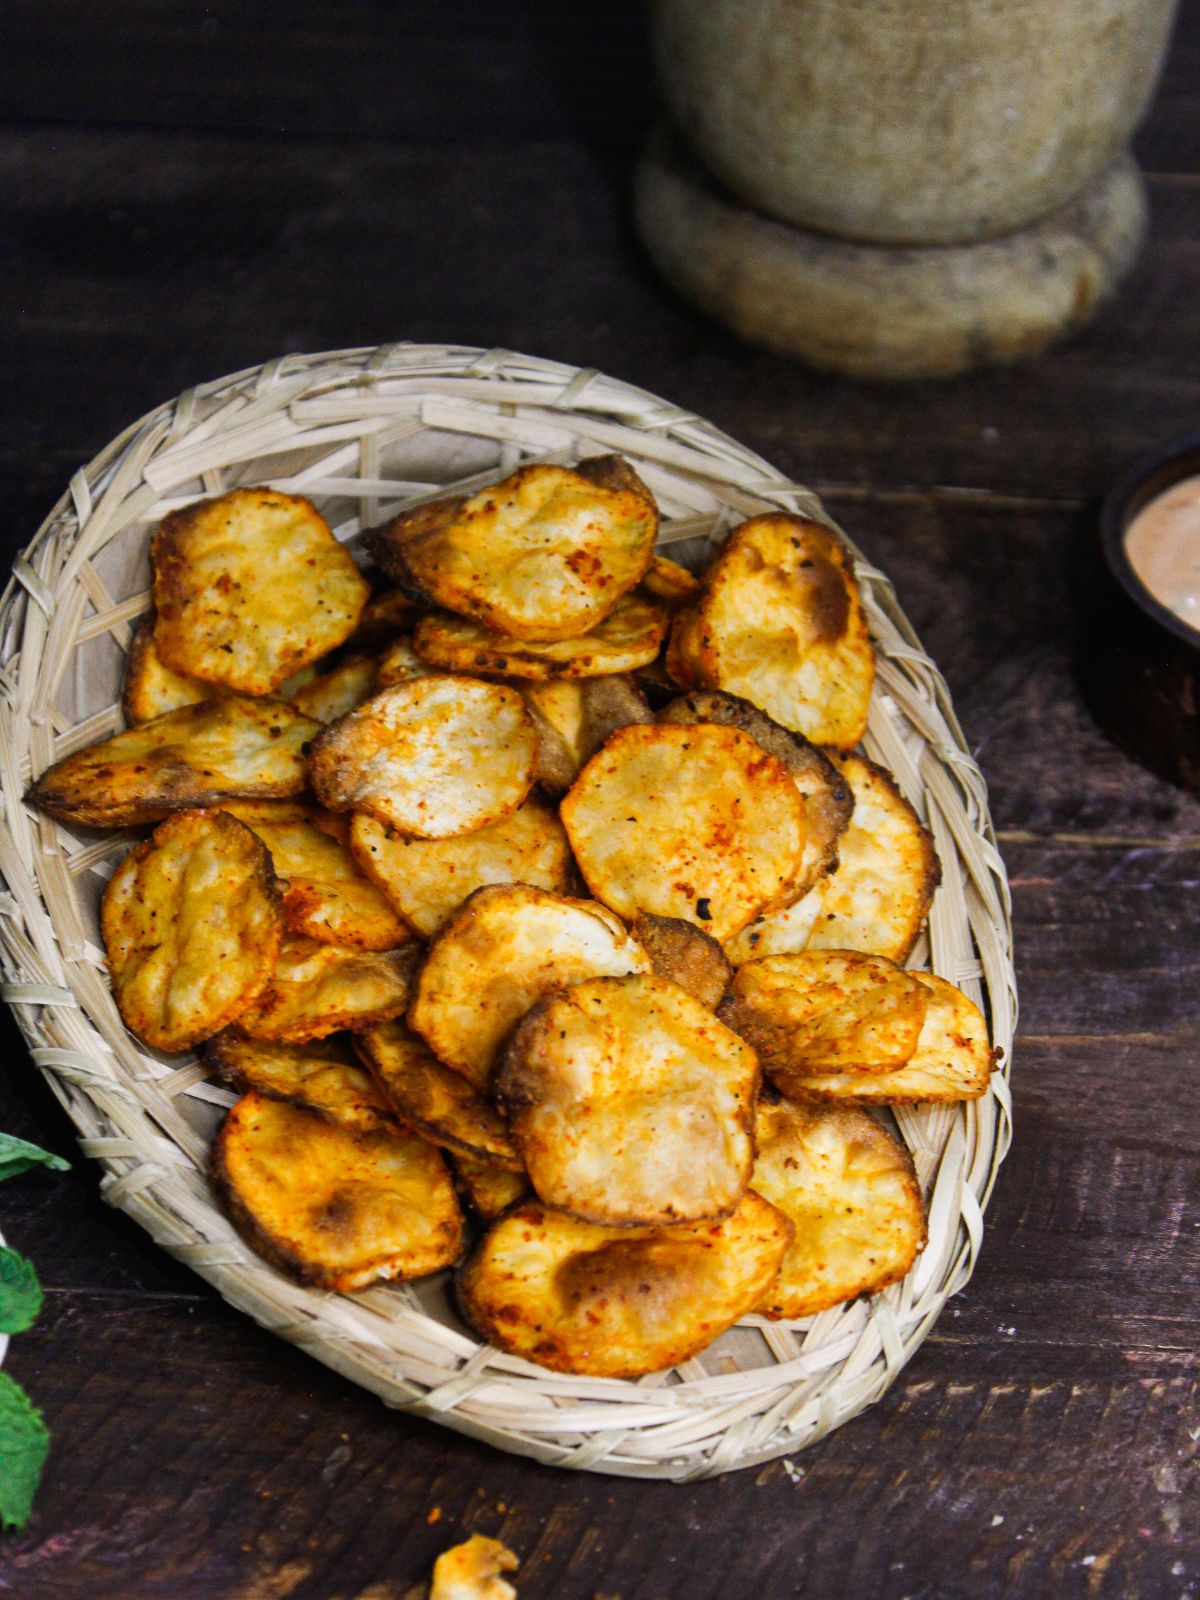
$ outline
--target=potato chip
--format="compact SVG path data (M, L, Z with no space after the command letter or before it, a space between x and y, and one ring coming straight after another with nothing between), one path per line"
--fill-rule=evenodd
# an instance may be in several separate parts
M348 643L354 649L372 651L380 649L397 635L410 629L419 608L400 590L388 589L372 595L365 605L358 624Z
M128 1027L152 1048L179 1052L210 1036L244 1013L262 992L271 975L282 935L279 896L267 850L249 829L226 813L194 810L170 818L121 862L106 888L101 907L101 925L117 1004Z
M837 844L839 864L802 902L753 924L726 947L735 964L764 954L780 954L805 949L841 949L881 955L901 964L908 958L923 926L941 874L932 839L885 770L862 756L835 757L835 764L854 792L854 814Z
M510 1119L512 1138L541 1200L587 1221L616 1225L662 1225L730 1215L747 1188L753 1163L753 1107L760 1077L754 1051L679 986L653 974L586 980L533 1006L505 1047L495 1078L495 1092Z
M268 847L277 875L284 880L283 909L285 925L292 931L326 943L358 947L369 950L391 950L412 937L410 927L400 920L380 890L359 868L348 847L322 827L318 810L292 805L289 814L272 813L261 803L230 802L226 809L249 825Z
M655 553L649 567L641 580L641 588L655 600L672 608L685 603L696 596L700 587L699 581L687 568L667 557Z
M435 1562L428 1600L517 1600L517 1590L498 1575L503 1572L516 1570L519 1564L514 1554L500 1541L474 1533L469 1539L445 1552Z
M398 685L377 694L324 731L313 745L309 766L311 783L321 801L335 811L358 809L405 834L425 838L447 838L469 833L516 811L533 783L537 757L537 733L518 693L509 687L439 674Z
M864 1294L873 1294L906 1275L926 1241L926 1215L910 1152L866 1112L844 1107L829 1108L785 1103L759 1105L757 1120L758 1155L752 1181L756 1191L792 1220L796 1233L777 1277L756 1309L770 1319L803 1318Z
M467 500L455 499L424 505L374 531L367 541L376 560L400 585L420 599L470 617L513 638L543 640L566 639L594 628L641 578L651 561L659 517L652 497L628 466L611 457L595 458L602 466L580 463L578 470L546 465L530 465Z
M902 1066L915 1052L927 1009L928 991L918 978L886 959L849 952L820 952L764 957L741 965L719 1013L722 1019L754 1048L766 1073L779 1071L795 1076L833 1072L876 1073Z
M326 725L353 710L375 691L377 662L373 656L353 655L334 668L314 678L290 696L290 702L300 712Z
M417 979L408 1021L441 1060L463 1074L481 1090L487 1089L498 1052L512 1028L534 1002L550 992L588 978L650 971L650 960L611 912L593 902L565 898L525 884L484 887L474 892L433 941Z
M305 752L321 725L274 700L264 701L230 696L180 708L72 754L43 772L25 798L64 822L95 827L118 827L156 821L175 810L213 806L235 797L293 796L306 785Z
M822 745L850 750L863 736L874 673L874 655L850 558L837 536L818 523L780 512L753 518L737 527L703 578L698 598L678 613L668 666L685 685L721 688L747 699L787 727Z
M534 1199L515 1206L492 1227L463 1266L457 1287L464 1314L485 1338L502 1349L553 1370L597 1376L630 1378L671 1367L697 1354L764 1298L794 1237L791 1221L750 1189L730 1218L662 1229L605 1227L577 1220Z
M550 793L561 794L569 788L586 762L598 750L613 731L631 723L652 723L655 719L647 701L628 676L616 675L577 680L545 681L521 681L516 684L528 708L539 736L538 780Z
M404 1280L424 1276L454 1263L462 1248L462 1216L446 1166L437 1149L415 1136L379 1131L356 1133L311 1111L251 1092L238 1101L225 1119L214 1145L214 1179L233 1221L252 1248L297 1281L340 1292L353 1292L379 1280Z
M406 1123L438 1145L519 1171L522 1165L503 1117L462 1074L442 1064L421 1040L402 1023L394 1021L364 1031L357 1038L358 1053L370 1067L393 1108Z
M624 598L587 634L547 640L513 638L470 619L443 612L430 613L418 623L412 638L416 654L424 661L445 670L535 680L584 679L624 673L655 660L666 632L667 614L661 606L634 594Z
M126 723L131 726L151 720L167 712L214 698L220 691L211 684L174 672L162 662L155 647L153 618L140 623L135 633L126 658L122 694L122 710Z
M244 1092L250 1090L312 1110L354 1131L399 1130L401 1123L370 1073L358 1061L344 1034L302 1044L288 1044L250 1039L234 1028L228 1029L208 1041L203 1052L224 1078Z
M413 944L387 951L372 951L320 942L288 931L281 942L275 972L254 1006L242 1013L238 1020L241 1031L256 1039L295 1043L321 1038L343 1029L359 1030L401 1015L408 1002L413 971L419 959L419 947Z
M963 994L937 975L918 972L910 974L930 991L917 1049L906 1063L894 1069L866 1074L848 1071L802 1076L775 1071L773 1079L786 1094L805 1099L835 1100L850 1105L953 1103L982 1096L987 1091L995 1058L989 1046L986 1022L977 1007Z
M350 822L350 847L357 861L404 919L426 938L436 934L448 918L475 889L493 884L524 883L562 894L572 885L572 859L564 830L554 809L532 795L515 812L466 836L449 840L413 839L391 832L374 818L355 812Z
M684 920L640 912L631 923L629 931L650 957L655 972L676 984L709 1009L715 1011L733 976L733 969L720 944L702 929Z
M210 501L201 501L170 514L157 529L151 543L156 647L164 663L176 671L250 695L269 694L302 667L340 645L354 630L370 592L366 580L309 501L265 488L238 489Z
M824 753L801 735L784 728L747 700L716 690L696 690L675 699L658 713L659 723L685 725L708 723L738 728L787 766L803 798L806 821L806 841L794 892L799 897L836 865L838 842L853 812L854 800L849 782Z
M628 726L615 732L587 765L561 804L561 817L590 892L627 918L642 911L694 921L722 941L766 909L789 901L806 837L803 802L786 768L746 734L726 726Z
M514 1171L490 1161L484 1161L461 1152L449 1151L448 1156L460 1193L478 1219L486 1225L491 1223L513 1204L531 1193L526 1173Z
M384 650L377 663L376 676L376 686L378 690L417 678L431 675L435 670L416 654L409 636L394 639Z

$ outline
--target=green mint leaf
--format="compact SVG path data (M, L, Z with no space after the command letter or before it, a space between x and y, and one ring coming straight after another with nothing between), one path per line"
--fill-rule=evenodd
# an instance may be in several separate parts
M32 1405L22 1388L5 1373L0 1372L0 1529L18 1529L24 1526L30 1514L33 1500L49 1448L49 1434L39 1410Z
M69 1163L64 1159L33 1144L6 1133L0 1132L0 1181L16 1176L38 1165L44 1165L52 1170L61 1171L69 1170Z
M0 1247L0 1334L12 1334L24 1332L33 1325L42 1307L42 1292L38 1278L32 1263L10 1248Z

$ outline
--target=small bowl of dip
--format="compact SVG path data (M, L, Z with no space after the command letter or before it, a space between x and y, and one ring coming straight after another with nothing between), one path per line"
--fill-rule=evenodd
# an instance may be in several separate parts
M1200 794L1200 436L1200 432L1170 441L1132 466L1114 485L1103 502L1100 520L1100 564L1094 581L1080 664L1085 691L1096 719L1128 754L1167 779Z

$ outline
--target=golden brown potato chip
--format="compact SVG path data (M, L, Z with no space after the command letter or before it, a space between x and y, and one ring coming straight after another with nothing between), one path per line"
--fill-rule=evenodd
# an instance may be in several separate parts
M350 846L358 862L404 919L426 938L436 934L448 918L475 889L494 884L523 883L562 894L571 886L572 859L564 830L554 809L536 797L530 797L513 813L466 836L449 840L412 839L389 831L380 822L357 811L350 822Z
M633 723L652 723L655 719L647 701L629 677L617 675L576 680L544 681L524 680L516 684L530 712L539 736L538 780L550 793L561 794L569 788L586 762L617 728Z
M530 1193L527 1175L523 1172L515 1172L494 1162L480 1160L462 1153L450 1151L448 1156L461 1195L481 1222L490 1224L514 1203Z
M650 959L629 936L621 922L602 906L583 900L567 899L525 884L484 887L474 892L436 937L418 976L408 1020L441 1060L465 1075L481 1090L486 1090L499 1051L512 1027L534 1002L550 992L588 978L650 971Z
M747 1189L753 1164L753 1107L760 1077L754 1051L676 984L652 974L587 980L536 1004L515 1030L502 1055L495 1081L496 1095L510 1117L512 1136L537 1194L544 1202L588 1221L614 1225L662 1225L730 1215Z
M351 711L374 692L376 679L376 662L374 657L366 655L353 655L326 673L315 677L290 696L284 695L298 711L324 724L329 724Z
M895 1069L867 1074L847 1071L805 1076L773 1072L774 1081L787 1094L804 1099L834 1100L851 1105L950 1103L979 1097L987 1092L995 1057L989 1046L986 1022L977 1007L962 993L938 976L921 972L910 974L930 991L924 1019L916 1050L907 1062Z
M356 1133L313 1112L251 1092L236 1103L221 1126L214 1148L214 1177L234 1224L257 1252L299 1282L345 1293L361 1289L378 1280L403 1280L422 1276L452 1264L461 1252L462 1218L449 1174L437 1149L415 1136L382 1131Z
M765 1072L798 1075L838 1072L867 1073L884 1072L903 1065L915 1052L927 1009L928 991L918 978L886 959L849 952L819 952L764 957L741 965L720 1011L721 1018L755 1049Z
M277 701L228 696L175 710L79 751L47 769L28 792L26 799L65 822L97 827L120 827L159 820L170 812L191 807L210 807L235 797L293 796L306 785L305 751L321 725Z
M167 667L248 695L269 694L299 669L337 647L353 632L370 592L367 582L309 500L254 487L193 504L169 515L154 533L151 548L157 650Z
M875 1293L906 1275L926 1240L926 1217L921 1193L909 1151L865 1111L785 1103L759 1105L757 1120L758 1156L752 1180L755 1190L792 1220L796 1232L778 1277L756 1309L771 1320L806 1317L861 1295Z
M519 1171L522 1165L503 1117L462 1074L442 1064L402 1022L394 1021L366 1030L358 1036L357 1047L362 1058L371 1068L391 1104L402 1119L437 1145Z
M803 802L785 766L744 733L728 727L630 726L617 730L585 768L561 804L561 816L581 870L593 895L627 918L642 910L695 922L724 941L767 907L788 903L806 838Z
M698 579L685 567L669 558L656 553L641 581L641 588L654 599L673 608L695 598L700 586Z
M303 1044L286 1044L250 1039L235 1029L227 1029L206 1043L204 1054L220 1073L242 1091L253 1091L315 1111L354 1131L399 1130L400 1124L393 1110L372 1077L357 1060L345 1036L335 1036Z
M673 1366L695 1355L763 1299L793 1238L793 1224L777 1209L750 1189L728 1219L656 1229L604 1227L579 1220L534 1200L516 1205L491 1228L464 1265L458 1283L459 1301L467 1318L492 1344L553 1370L608 1377L634 1377Z
M498 1575L503 1572L516 1570L519 1564L514 1554L498 1540L475 1534L466 1541L443 1553L434 1564L429 1600L517 1600L517 1590Z
M684 685L720 688L749 700L783 725L820 744L850 750L863 736L874 673L874 655L850 558L839 539L821 524L776 512L751 519L734 530L721 553L705 573L698 598L678 613L668 666Z
M360 871L347 845L326 830L315 807L306 810L291 802L289 815L269 811L263 803L230 802L225 808L253 829L269 849L276 873L284 881L283 913L286 926L292 931L326 943L376 950L392 950L412 937L408 924L401 921L376 885Z
M220 691L211 684L174 672L163 663L155 648L153 619L146 619L138 626L126 657L122 697L122 709L126 722L131 726L151 720L167 712L214 698Z
M656 973L678 985L707 1008L715 1012L733 976L733 969L720 944L708 934L690 922L640 912L630 925L630 933L649 955Z
M101 906L101 926L118 1006L129 1028L151 1047L179 1052L214 1034L244 1012L260 994L270 978L282 937L279 897L267 851L251 831L226 813L196 810L171 817L121 862L106 888Z
M326 729L313 744L309 766L310 781L320 800L334 811L358 809L409 836L440 839L470 833L517 810L533 784L537 757L537 733L518 693L509 687L438 674L387 688Z
M546 465L530 465L465 501L457 499L424 505L374 531L368 542L375 559L402 586L422 599L475 619L513 638L539 640L567 639L593 629L638 582L650 563L658 527L658 512L650 494L623 462L624 472L591 468L581 462L578 470Z
M422 660L444 670L535 680L585 679L629 672L654 660L666 633L667 615L662 606L632 594L621 599L612 611L588 633L549 641L533 639L516 640L468 618L437 611L421 619L413 634L414 649Z
M256 1003L237 1018L241 1031L256 1039L295 1043L321 1038L343 1029L359 1030L399 1016L408 1003L413 971L419 959L419 947L413 943L391 951L370 951L320 942L289 932L282 939L275 971Z
M434 670L416 654L410 637L405 636L394 640L384 649L377 663L376 676L376 686L378 690L418 678L432 675Z
M786 910L757 921L726 946L734 964L762 955L788 953L804 949L845 949L880 955L902 964L908 957L923 926L941 874L932 839L885 770L862 756L837 756L834 762L853 790L855 804L851 821L837 843L839 865L810 894Z
M806 841L795 888L797 899L837 864L838 842L849 822L855 804L850 784L829 758L802 735L786 730L747 700L716 690L694 690L669 702L658 714L659 723L685 725L708 723L738 728L784 764L791 774L803 798L806 820Z

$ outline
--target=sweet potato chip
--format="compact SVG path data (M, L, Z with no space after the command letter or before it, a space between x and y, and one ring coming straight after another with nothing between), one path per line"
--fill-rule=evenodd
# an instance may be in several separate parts
M97 827L119 827L159 820L170 812L191 807L209 807L235 797L291 796L302 791L306 784L305 752L321 725L280 703L229 696L169 712L71 755L46 770L29 791L26 799L64 822Z
M829 1108L785 1103L759 1105L757 1120L758 1155L752 1180L755 1190L792 1220L796 1231L778 1277L756 1309L771 1319L803 1318L864 1294L873 1294L906 1274L926 1240L926 1215L910 1152L866 1112L844 1107Z
M863 736L874 673L874 655L850 559L839 539L819 523L776 512L754 518L738 527L704 576L698 598L678 613L668 667L687 686L719 687L748 700L782 724L819 744L850 750Z
M251 1092L236 1103L221 1127L214 1147L214 1177L233 1221L252 1248L297 1281L330 1290L352 1293L378 1280L405 1280L429 1274L455 1262L462 1246L462 1216L446 1166L438 1151L419 1137L382 1131L356 1133L311 1111Z
M469 833L516 811L533 784L537 757L537 733L520 697L512 688L439 674L386 688L325 730L313 744L309 766L311 783L321 801L335 811L358 809L409 836L443 839Z
M354 1131L399 1130L400 1125L393 1109L369 1072L359 1063L344 1034L302 1044L288 1044L250 1039L233 1027L208 1040L204 1054L224 1078L244 1092L251 1090L316 1112Z
M521 883L560 893L569 889L572 873L570 849L556 811L534 795L511 814L468 835L450 840L413 839L391 832L374 818L355 812L350 823L350 846L356 860L405 920L426 937L432 936L474 890L492 884Z
M685 603L696 596L700 587L699 581L687 568L667 557L656 553L641 581L641 588L655 600L672 608Z
M498 1575L503 1572L516 1570L519 1564L514 1554L500 1541L474 1533L469 1539L445 1552L435 1561L429 1600L517 1600L517 1590Z
M433 1142L453 1151L520 1171L522 1165L503 1117L462 1074L442 1064L422 1041L401 1022L395 1021L366 1030L358 1036L357 1047L361 1057L370 1067L390 1103L403 1120Z
M764 1298L793 1238L793 1225L781 1212L750 1189L728 1219L657 1229L603 1227L578 1220L533 1199L515 1206L494 1225L467 1260L458 1280L459 1301L468 1320L490 1341L504 1350L554 1370L597 1376L629 1378L668 1368L697 1354Z
M715 1011L733 976L733 969L720 944L696 925L683 920L640 912L630 925L630 932L650 957L655 972L676 984L710 1010Z
M662 1225L730 1215L746 1190L753 1164L753 1107L760 1077L754 1052L700 1003L672 982L652 974L587 980L536 1004L520 1023L505 1048L495 1079L496 1096L509 1115L513 1139L536 1192L544 1202L588 1221L614 1225Z
M253 829L269 849L276 873L284 882L283 908L285 924L292 932L323 942L372 950L391 950L411 938L410 926L400 920L377 886L359 869L349 847L322 827L316 807L306 810L293 804L290 814L273 813L260 803L229 803L228 809Z
M431 675L435 670L416 654L410 637L405 636L394 640L384 649L378 661L376 672L376 686L378 690L414 679Z
M516 1172L494 1162L480 1160L461 1152L449 1151L448 1156L460 1193L478 1219L486 1225L491 1223L513 1204L530 1193L528 1178L524 1172Z
M594 467L585 462L576 470L550 465L530 465L467 500L455 499L425 505L401 515L372 534L367 541L376 560L402 587L421 599L473 618L515 639L564 640L593 629L638 582L650 564L659 518L652 497L627 465ZM617 458L594 458L611 464Z
M754 1048L766 1073L781 1071L792 1076L833 1072L871 1073L887 1071L903 1065L915 1052L925 1017L929 992L917 977L885 959L851 952L821 952L765 957L741 965L720 1011L721 1018Z
M547 681L522 681L517 684L539 734L538 780L550 793L561 794L571 786L583 766L617 728L633 723L653 723L651 707L629 677L618 675L575 680Z
M374 692L376 685L376 659L367 655L353 655L326 673L314 677L290 696L284 695L298 711L326 725L353 710Z
M300 668L337 647L355 630L370 588L349 554L333 536L327 523L307 500L264 488L239 489L213 500L199 502L168 515L152 537L151 556L154 570L155 642L164 664L179 672L247 694L268 695Z
M282 934L279 897L266 848L247 827L225 813L195 810L172 817L158 827L151 839L135 847L114 872L102 900L101 925L118 1006L129 1028L148 1045L166 1051L181 1051L212 1035L243 1013L260 994L271 976Z
M295 1043L321 1038L343 1029L359 1030L398 1017L408 1003L413 971L419 959L419 946L412 944L388 951L371 951L320 942L289 932L282 940L274 973L255 1005L241 1014L238 1020L241 1031L256 1039Z
M588 633L554 640L514 639L470 619L443 612L430 613L419 622L412 637L415 650L422 660L441 669L530 680L585 679L624 673L655 660L666 632L667 614L660 605L635 595L622 597L611 612Z
M561 816L579 865L593 895L627 918L641 911L691 920L722 941L766 909L789 901L805 842L804 804L786 768L747 735L731 727L631 726L618 729L589 763L562 802Z
M866 1105L920 1103L952 1103L981 1096L987 1091L995 1058L989 1046L986 1022L977 1007L965 995L936 975L921 972L910 974L930 991L917 1048L907 1062L895 1069L867 1074L849 1071L804 1076L776 1071L772 1075L777 1085L787 1094L804 1099L834 1100L851 1105Z
M650 960L610 911L592 902L564 898L525 884L485 887L475 891L435 938L419 974L407 1020L442 1061L458 1070L481 1090L487 1089L497 1055L513 1025L544 995L587 978L650 971Z

